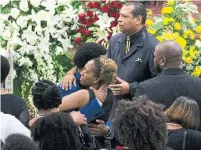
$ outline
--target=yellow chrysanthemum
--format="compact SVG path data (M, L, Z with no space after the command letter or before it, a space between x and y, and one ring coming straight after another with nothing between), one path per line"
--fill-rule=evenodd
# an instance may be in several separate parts
M173 12L173 8L171 7L164 7L161 12L163 13L161 14L171 14Z
M148 29L147 30L148 32L154 35L156 32L156 30Z
M190 57L186 57L185 62L188 64L192 64L193 62L192 58Z
M201 74L201 68L198 66L197 65L191 75L194 76L199 77Z
M180 23L176 22L174 25L174 29L176 30L180 30L181 28L181 27Z
M192 30L186 30L185 32L184 30L184 34L183 37L186 38L190 37L192 40L196 37L195 36Z
M176 38L174 37L172 32L166 32L168 33L164 33L164 35L163 35L166 40L174 40Z
M177 40L175 41L179 44L181 44L179 45L183 48L185 48L186 44L186 40L184 38L180 37L179 37L175 39Z
M167 0L167 4L170 6L174 5L175 1L173 0Z
M164 39L160 36L156 36L156 37L161 43L163 40Z
M164 17L163 21L163 25L166 25L171 22L174 22L174 18L172 18Z
M146 25L150 26L154 23L153 20L149 19L146 20Z
M201 26L197 26L195 30L195 32L200 33L201 33Z
M189 55L194 59L198 58L197 57L198 52L195 48L195 46L191 47L189 51Z
M185 62L186 57L188 53L188 51L184 49L182 50L183 52L182 58Z
M147 16L151 16L152 14L152 13L151 9L147 9Z
M201 36L200 34L200 38L201 40Z

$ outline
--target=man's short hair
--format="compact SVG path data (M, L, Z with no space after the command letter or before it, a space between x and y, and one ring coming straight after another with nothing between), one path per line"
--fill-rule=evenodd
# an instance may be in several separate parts
M80 69L82 69L88 61L92 60L92 59L100 57L101 55L105 55L107 51L103 46L97 43L91 42L87 42L89 43L86 43L78 47L74 57L74 64Z
M8 75L10 70L10 66L7 58L1 55L1 65L0 63L1 67L1 83L4 83L6 78Z
M145 6L141 3L139 2L129 2L124 5L129 6L134 6L134 8L132 12L133 17L141 16L142 18L142 24L145 24L146 20L146 18L147 14Z

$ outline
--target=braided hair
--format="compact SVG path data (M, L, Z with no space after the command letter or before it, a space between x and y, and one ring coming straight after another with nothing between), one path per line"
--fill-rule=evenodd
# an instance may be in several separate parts
M58 90L56 85L52 82L47 80L42 80L36 83L35 84L32 90L33 99L33 103L37 109L45 109L56 108L61 104L62 100L62 98Z

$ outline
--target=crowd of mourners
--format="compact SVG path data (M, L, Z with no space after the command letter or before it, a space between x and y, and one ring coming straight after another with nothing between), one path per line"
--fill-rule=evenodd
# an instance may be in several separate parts
M0 128L1 150L83 150L114 149L119 150L123 149L140 150L201 150L201 125L200 121L201 115L201 79L187 74L182 68L182 47L175 41L166 41L159 43L154 36L148 33L145 28L146 14L146 9L141 3L135 2L128 2L120 9L120 16L118 20L121 33L114 35L110 40L108 49L99 44L91 42L84 43L77 48L73 59L75 67L68 71L61 83L57 83L44 79L40 80L34 84L32 90L33 104L37 109L37 113L34 118L30 118L26 104L22 99L10 93L3 87L10 70L10 66L8 60L5 56L1 55L1 124Z

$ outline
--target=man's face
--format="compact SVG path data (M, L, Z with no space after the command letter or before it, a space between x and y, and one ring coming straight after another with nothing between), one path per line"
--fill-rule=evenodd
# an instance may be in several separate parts
M137 21L137 17L133 17L132 12L132 11L134 7L135 6L123 6L120 11L120 17L118 18L119 28L120 26L120 31L124 33L131 33L135 31L136 31Z
M93 85L95 80L94 67L94 63L92 60L90 61L86 64L84 68L81 72L80 75L81 73L80 83L81 85L87 88Z
M158 49L156 48L154 52L154 65L156 70L160 73L162 70L160 63L160 61L161 57Z

